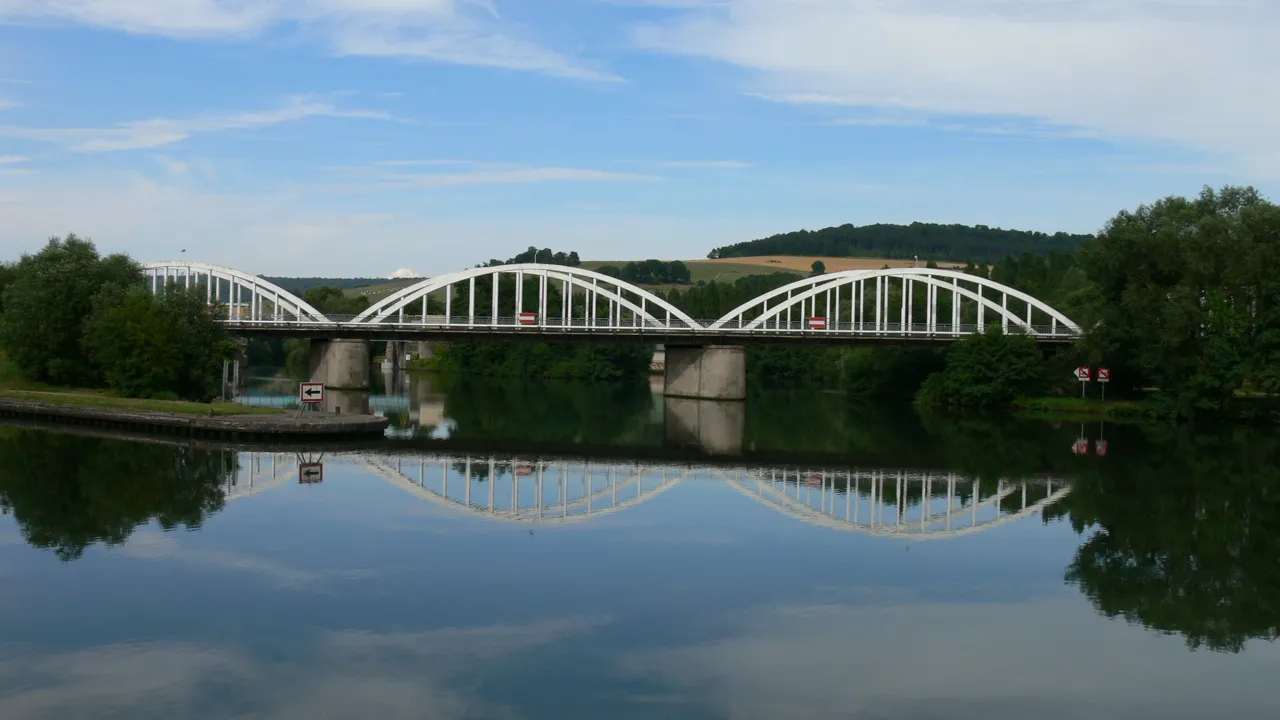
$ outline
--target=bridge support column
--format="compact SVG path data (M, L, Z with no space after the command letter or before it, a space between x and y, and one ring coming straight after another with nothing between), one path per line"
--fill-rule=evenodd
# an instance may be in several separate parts
M746 367L745 348L738 346L718 345L687 347L667 345L665 351L665 371L664 394L669 397L729 401L746 400Z
M371 370L370 346L367 341L333 339L334 340L311 340L309 371L311 382L323 382L329 389L340 390L369 391Z
M745 429L746 404L738 401L717 401L670 397L664 399L664 422L666 439L668 443L684 447L692 447L705 454L720 456L736 456L742 453Z

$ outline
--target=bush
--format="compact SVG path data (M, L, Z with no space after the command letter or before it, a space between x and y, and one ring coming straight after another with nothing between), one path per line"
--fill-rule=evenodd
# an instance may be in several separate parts
M1040 351L1033 340L1024 336L1003 334L999 326L994 326L982 334L976 334L954 344L947 351L945 369L928 377L917 396L922 403L939 405L989 407L1009 406L1018 397L1043 393L1049 384L1045 364Z

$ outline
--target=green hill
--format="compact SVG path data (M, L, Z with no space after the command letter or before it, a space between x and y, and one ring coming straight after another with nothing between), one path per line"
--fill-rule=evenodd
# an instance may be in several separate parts
M708 256L712 259L772 255L793 255L819 257L875 257L908 259L917 256L923 260L995 263L1010 254L1020 255L1024 252L1047 255L1053 250L1071 252L1093 236L1062 233L1051 234L977 226L913 223L909 225L878 224L859 227L848 224L815 231L803 230L735 244L713 250Z

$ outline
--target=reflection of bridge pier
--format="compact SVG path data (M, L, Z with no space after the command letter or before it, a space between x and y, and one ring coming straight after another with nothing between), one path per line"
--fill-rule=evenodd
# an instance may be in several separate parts
M741 455L745 429L746 406L744 402L706 400L667 396L664 400L664 418L666 439L668 443L683 446L692 446L709 455L728 456Z
M692 398L717 401L740 401L746 399L746 352L744 347L731 345L677 346L667 345L665 349L665 379L664 392L667 396L679 398Z
M417 373L408 376L410 411L410 418L420 426L442 426L445 421L445 403L446 395L436 391L434 378L426 374Z

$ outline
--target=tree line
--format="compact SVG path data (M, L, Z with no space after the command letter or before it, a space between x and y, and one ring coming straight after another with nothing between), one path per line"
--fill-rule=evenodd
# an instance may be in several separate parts
M596 269L599 273L634 284L641 285L686 284L691 282L692 278L691 272L685 263L678 261L664 261L651 259L639 262L631 261L620 268L614 265L602 265Z
M1011 254L1018 255L1024 252L1046 254L1055 251L1072 253L1093 236L1058 232L1053 234L978 226L932 224L916 222L909 225L881 224L858 226L850 224L813 231L802 230L716 248L707 255L710 259L772 255L847 257L874 257L964 262L969 261L994 263Z

